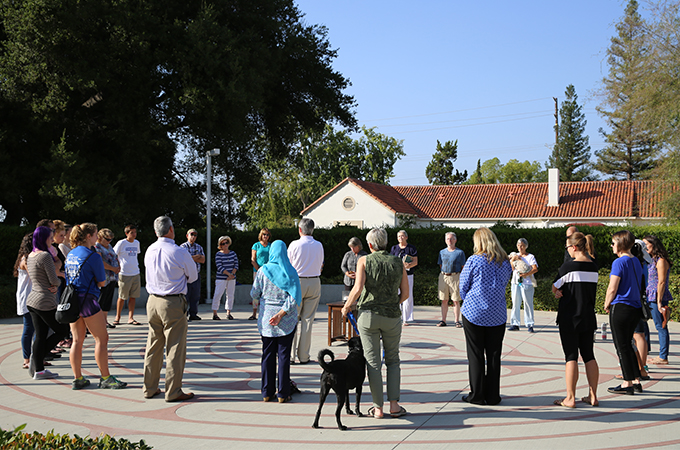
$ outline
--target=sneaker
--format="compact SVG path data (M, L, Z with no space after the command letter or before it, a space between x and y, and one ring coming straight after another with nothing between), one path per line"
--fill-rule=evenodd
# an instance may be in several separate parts
M520 327L516 325L512 325L508 330L511 331L519 331Z
M46 369L46 370L35 372L34 376L33 377L34 380L51 379L58 377L58 374L50 371Z
M79 390L84 388L90 385L90 380L87 379L83 377L82 377L78 379L74 379L72 383L72 390Z
M100 378L99 389L121 389L126 387L127 383L121 381L112 375L106 379Z
M530 333L534 333L535 332L533 326L529 326L528 328L528 332Z

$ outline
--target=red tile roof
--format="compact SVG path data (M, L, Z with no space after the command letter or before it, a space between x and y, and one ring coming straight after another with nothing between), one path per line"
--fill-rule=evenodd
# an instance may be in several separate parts
M566 218L663 217L658 207L660 184L649 181L616 181L560 182L560 206L548 208L548 183L434 186L389 186L347 178L303 211L303 215L318 202L327 197L345 182L353 183L395 213L413 214L420 218L439 219Z

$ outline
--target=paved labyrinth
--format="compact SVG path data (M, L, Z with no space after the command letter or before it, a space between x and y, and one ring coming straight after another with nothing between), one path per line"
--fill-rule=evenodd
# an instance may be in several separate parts
M619 373L611 336L605 342L598 338L595 351L600 367L599 409L578 402L576 410L553 406L552 400L564 397L564 362L553 313L536 313L537 333L507 332L504 341L502 403L494 407L471 406L460 399L467 391L467 368L463 330L453 327L437 328L438 308L416 307L417 325L404 328L401 351L402 367L401 402L411 414L399 419L360 418L343 414L343 421L351 430L344 432L337 430L334 417L335 397L330 394L320 419L321 430L311 428L318 402L320 368L317 364L293 365L290 374L304 393L295 395L291 404L262 403L260 389L260 341L255 322L244 320L251 312L237 310L234 322L205 320L189 324L188 360L184 378L185 390L197 393L196 400L178 404L165 403L162 396L145 401L141 389L146 327L120 326L111 332L109 345L111 372L130 384L122 391L105 391L94 388L99 373L94 362L92 337L87 340L84 355L84 373L93 379L93 387L80 391L71 391L72 376L67 356L55 361L53 369L61 375L55 380L33 381L21 367L20 324L4 320L0 326L0 426L5 429L27 423L27 429L84 435L105 433L134 440L143 439L157 449L212 448L261 448L263 444L286 448L353 444L357 448L381 448L464 445L466 449L545 447L549 448L680 448L680 397L677 365L650 367L652 380L644 383L643 395L619 396L607 394L606 387L617 384L614 376ZM327 344L326 308L323 304L317 314L312 351L314 355ZM582 364L577 396L587 395L587 385ZM671 350L677 345L680 325L671 323ZM362 400L363 413L372 405L367 382ZM336 343L332 348L338 358L346 356L346 347ZM671 352L671 362L677 362L678 352ZM203 317L210 318L208 310L201 310Z

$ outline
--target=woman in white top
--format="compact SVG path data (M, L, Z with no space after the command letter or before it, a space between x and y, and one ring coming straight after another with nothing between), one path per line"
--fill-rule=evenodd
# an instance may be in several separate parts
M17 315L21 316L23 320L23 329L21 342L24 361L23 368L28 369L29 367L34 328L31 316L26 306L26 300L32 288L32 284L27 271L26 259L32 250L32 240L33 236L30 232L22 239L14 269L14 276L18 278L16 296L17 310Z
M524 304L524 320L530 334L534 332L534 317L533 304L534 290L537 285L534 275L538 270L537 263L534 255L527 253L528 241L524 238L520 238L517 242L517 247L519 254L512 255L511 261L521 260L531 269L522 273L517 270L513 270L511 282L511 296L512 300L511 321L511 326L508 331L518 331L520 327L520 308L522 301Z

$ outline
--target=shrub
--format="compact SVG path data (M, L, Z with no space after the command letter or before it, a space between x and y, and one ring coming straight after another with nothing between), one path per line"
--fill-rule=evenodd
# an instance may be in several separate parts
M44 435L36 431L29 433L23 432L26 424L16 427L13 431L5 431L0 428L0 450L35 448L44 449L85 450L93 449L102 450L147 450L153 448L141 440L137 443L122 438L118 440L110 436L103 434L96 438L86 437L82 437L75 435L72 437L67 434L61 435L50 431Z

